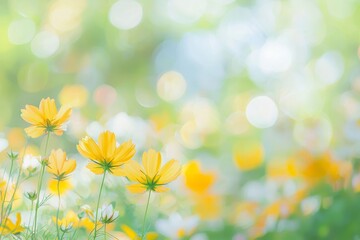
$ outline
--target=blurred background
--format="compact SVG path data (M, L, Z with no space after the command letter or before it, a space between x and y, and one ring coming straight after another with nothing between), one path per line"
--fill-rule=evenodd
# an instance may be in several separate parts
M183 177L173 185L177 192L161 198L163 208L157 216L170 217L168 221L181 222L192 216L198 217L187 235L197 239L315 239L360 239L360 197L357 193L360 188L360 177L357 159L360 155L360 42L360 2L356 0L320 0L314 1L292 0L277 1L269 0L164 0L144 1L134 0L104 1L82 0L6 0L0 5L0 151L18 146L25 140L21 128L27 126L20 117L20 109L27 104L37 105L45 97L55 98L58 105L71 105L74 109L64 138L54 138L51 145L64 148L84 165L86 161L76 154L76 144L81 137L88 135L96 138L101 131L107 129L115 132L120 141L133 138L140 157L141 152L151 147L161 151L164 159L177 158L185 165ZM87 184L79 177L74 177L75 185ZM30 140L36 153L37 141Z

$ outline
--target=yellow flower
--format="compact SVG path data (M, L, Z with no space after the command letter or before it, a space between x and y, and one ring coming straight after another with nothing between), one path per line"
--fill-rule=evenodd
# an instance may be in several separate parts
M240 170L247 171L252 170L258 167L263 163L263 159L264 155L263 148L261 145L255 145L250 147L246 149L237 149L234 154L234 160L236 165Z
M121 227L122 231L123 231L127 238L125 239L134 240L140 240L141 238L132 228L127 225L123 224ZM146 234L145 237L146 240L154 240L158 239L158 234L154 232L150 232Z
M11 234L16 235L24 231L26 229L21 226L21 215L22 214L18 213L16 215L16 221L14 224L13 222L10 218L6 218L4 222L5 224L5 226L0 226L0 231L2 234L3 235L7 235Z
M36 138L41 136L44 134L51 132L55 133L57 135L62 135L64 131L64 124L69 118L71 114L71 108L65 107L61 107L59 111L57 110L54 99L46 98L47 99L42 99L38 108L32 105L26 105L24 109L21 110L21 116L24 120L33 125L25 129L25 131L29 137Z
M55 178L59 180L60 181L67 177L67 176L75 170L76 166L76 161L72 159L67 159L66 156L66 152L60 149L56 150L53 150L50 155L49 158L47 167L47 171L51 174L55 176Z
M215 174L211 172L207 173L206 172L202 172L200 168L200 162L196 161L190 161L186 166L184 169L185 183L186 187L192 191L196 193L203 193L207 191L213 184L215 179Z
M47 167L47 171L54 176L54 179L50 180L49 185L50 190L55 193L58 193L58 184L59 186L59 194L61 194L72 187L72 186L68 179L68 175L74 171L76 167L76 161L72 159L67 160L66 155L66 153L60 149L56 150L53 150L50 155L49 158Z
M161 169L161 153L151 149L147 152L143 153L142 159L143 167L135 161L131 161L124 166L124 171L126 175L130 181L138 182L138 183L127 186L129 191L135 193L142 193L149 190L159 192L164 192L170 190L164 185L169 183L174 180L179 176L181 172L181 168L180 163L176 160L169 160Z
M65 216L63 219L59 219L58 221L58 225L60 226L62 230L68 230L72 228L76 228L79 227L80 221L80 220L77 214L73 211L69 211ZM53 222L56 223L56 217L52 217Z
M124 174L121 168L122 165L133 157L135 153L135 145L131 141L123 142L120 146L116 147L116 138L114 133L106 131L99 135L98 144L90 137L87 136L82 139L77 146L78 151L85 157L91 161L87 166L93 173L98 174L102 174L106 171L108 171L114 175L119 176L123 176Z

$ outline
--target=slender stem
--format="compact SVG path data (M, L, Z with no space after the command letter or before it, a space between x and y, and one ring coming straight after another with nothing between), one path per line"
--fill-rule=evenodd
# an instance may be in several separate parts
M61 200L60 195L60 191L59 184L60 186L60 181L58 181L57 184L58 201L58 205L56 217L56 228L57 232L58 240L60 240L60 233L58 221L59 219L60 201Z
M6 184L6 188L4 194L4 196L2 200L1 211L1 218L2 220L4 216L3 215L4 205L6 200L6 196L8 191L8 188L10 183L12 171L13 169L14 161L15 160L11 159L11 164L9 174L8 182Z
M96 238L97 229L98 217L98 211L101 195L103 187L106 174L106 170L105 169L102 180L100 187L99 195L98 196L97 205L95 211L96 211L95 216L95 224L94 233L94 237L93 239L95 240Z
M65 234L65 230L62 234L61 238L59 239L63 239L63 238Z
M150 200L151 194L151 190L149 190L148 199L147 198L147 203L144 216L143 223L142 232L141 239L145 238L144 237L145 229L146 218L148 210Z
M29 218L28 224L28 228L30 228L30 226L32 214L33 209L34 205L34 201L31 201L30 215Z
M104 225L104 240L106 240L106 222Z
M42 183L44 175L45 169L46 164L42 161L41 164L41 172L37 188L37 199L35 207L35 213L34 224L33 233L33 237L36 237L37 227L37 220L40 198L40 192L42 187ZM49 131L47 134L47 135L45 148L44 153L45 151L44 158L47 156L47 150L49 141L50 133Z
M7 221L7 217L10 213L12 209L12 205L15 197L15 194L19 185L20 181L20 179L22 171L22 165L23 161L26 151L28 144L27 140L25 146L24 151L23 155L22 153L21 165L19 169L15 185L14 190L13 190L11 198L8 205L7 205L5 213L2 219L5 219L4 226L6 226ZM2 230L0 234L0 239L3 234L4 228L2 228Z

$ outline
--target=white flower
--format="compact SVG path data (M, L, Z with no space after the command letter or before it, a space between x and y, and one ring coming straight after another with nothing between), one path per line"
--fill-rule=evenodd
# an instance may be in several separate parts
M184 218L177 213L173 213L175 214L170 215L168 219L161 219L156 221L156 225L155 225L158 232L167 237L174 240L179 239L186 236L189 236L194 233L195 230L199 223L199 219L197 216L193 216L185 218Z
M113 222L119 216L119 212L118 211L114 211L113 206L112 204L106 205L104 204L101 209L100 212L101 210L100 215L101 213L100 221L105 224Z
M26 154L23 159L22 168L30 172L34 172L40 167L41 163L41 156L35 156L31 154Z

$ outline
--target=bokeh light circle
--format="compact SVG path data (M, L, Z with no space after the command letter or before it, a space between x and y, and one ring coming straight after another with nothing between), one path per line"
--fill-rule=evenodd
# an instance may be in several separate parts
M46 58L51 56L52 55L58 50L60 43L59 37L54 33L49 31L42 31L36 35L32 41L31 45L31 49L35 56L39 57L40 58Z
M132 0L122 0L118 1L112 5L109 14L109 19L112 25L113 25L119 29L126 30L134 28L138 25L139 25L142 19L143 13L142 7L141 4L136 1Z
M159 96L163 99L167 101L173 101L178 99L182 97L185 92L186 88L186 82L182 75L179 73L174 71L170 71L165 73L164 73L159 79L157 83L157 92Z
M88 92L86 88L82 85L78 84L74 84L74 85L65 85L59 94L59 99L61 104L73 107L81 107L85 105L87 101L88 97Z
M32 20L23 18L25 19L21 19L13 21L9 26L8 31L8 37L10 42L17 45L25 44L31 41L34 36L36 28L34 23Z
M276 105L272 99L266 96L260 96L253 98L249 103L246 108L246 116L249 122L254 126L258 128L266 128L270 127L274 125L278 117L278 109Z

